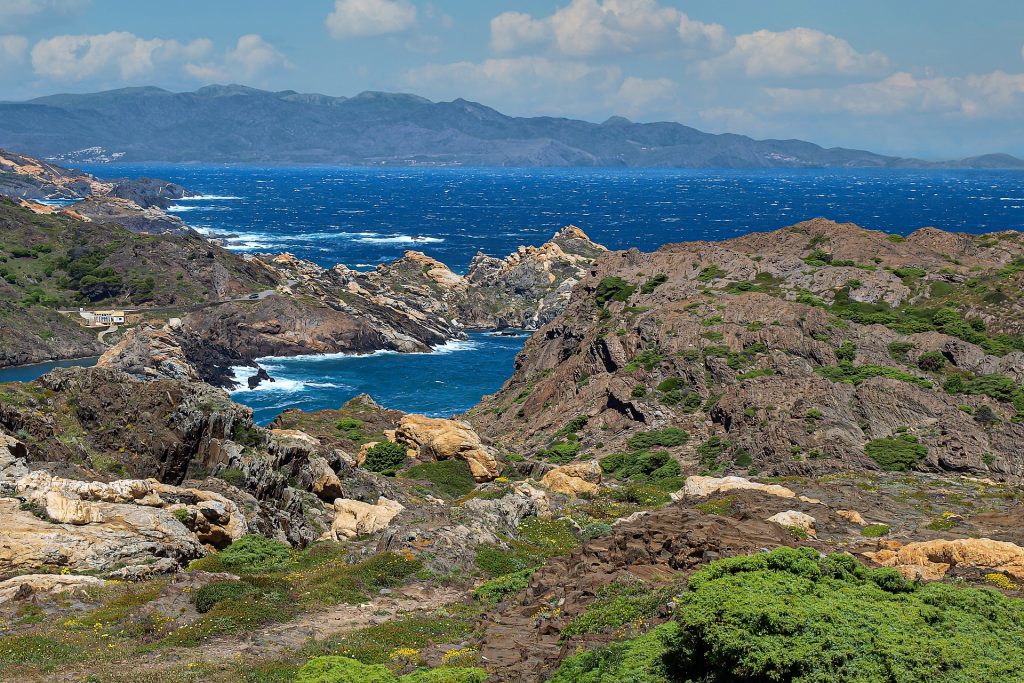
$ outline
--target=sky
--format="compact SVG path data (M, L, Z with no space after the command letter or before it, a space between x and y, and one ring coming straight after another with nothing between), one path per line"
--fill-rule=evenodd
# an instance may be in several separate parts
M0 100L21 100L58 92L88 92L130 86L153 85L180 92L215 83L239 83L261 88L351 96L366 90L410 92L435 100L470 99L514 116L552 115L599 121L616 114L638 121L676 121L712 132L736 132L759 138L798 138L820 143L938 160L1001 151L1024 157L1024 7L1019 0L527 0L180 0L165 2L128 0L0 0Z

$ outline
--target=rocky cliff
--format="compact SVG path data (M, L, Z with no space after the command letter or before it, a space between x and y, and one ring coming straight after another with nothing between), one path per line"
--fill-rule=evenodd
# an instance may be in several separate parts
M575 450L599 455L624 450L638 432L674 428L688 434L671 448L685 468L782 474L818 474L850 467L963 471L1020 481L1024 474L1020 413L1024 410L1024 345L1019 294L1024 270L1024 243L1017 232L975 236L922 229L905 238L817 219L769 234L754 234L724 242L669 245L653 253L623 252L605 254L576 288L565 314L534 334L517 360L515 375L498 394L483 401L469 416L480 431L508 447L530 455L544 454L571 433Z

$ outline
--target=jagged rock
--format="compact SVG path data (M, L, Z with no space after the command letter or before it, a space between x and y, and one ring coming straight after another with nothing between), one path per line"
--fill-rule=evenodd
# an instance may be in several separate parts
M14 483L29 472L26 461L27 449L22 443L13 437L0 432L0 492L6 487L13 488Z
M479 437L467 423L458 421L414 415L407 415L402 418L393 440L409 446L412 456L424 461L445 460L451 458L460 458L467 463L476 482L491 481L501 473L501 467L493 453L483 445Z
M334 518L331 528L330 533L332 540L352 539L362 535L372 534L386 528L396 516L400 514L405 508L401 504L381 496L375 505L370 504L360 501L340 498L334 501Z
M802 512L792 510L788 510L776 514L768 518L767 521L776 523L786 528L799 528L811 535L815 535L816 532L815 527L816 521L814 517Z
M122 340L103 354L97 362L97 367L116 369L147 379L170 379L188 381L199 381L200 377L196 370L188 361L174 333L168 328L159 328L149 323L142 323L134 328L128 330Z
M499 531L506 535L516 535L519 524L526 518L532 516L544 517L550 515L550 502L546 493L521 481L511 492L500 498L492 499L474 498L464 503L461 507L469 517L463 523L473 531L492 533Z
M312 456L308 465L312 478L311 491L324 501L329 502L341 497L343 493L342 483L326 459L318 456Z
M148 564L126 566L109 573L109 579L131 582L140 582L180 571L181 567L172 558L161 558Z
M557 467L547 472L541 480L541 484L550 490L567 495L574 498L583 495L596 495L600 490L601 477L602 473L599 462L595 460L584 462L579 462Z
M105 586L109 581L96 577L85 575L27 574L8 579L0 582L0 604L13 600L19 600L42 594L54 594L74 592L87 588L93 588Z
M908 579L939 580L953 567L979 568L1003 572L1019 580L1024 580L1024 548L1012 543L991 540L987 538L971 538L967 539L938 540L910 543L895 550L884 549L864 554L879 565L893 567Z

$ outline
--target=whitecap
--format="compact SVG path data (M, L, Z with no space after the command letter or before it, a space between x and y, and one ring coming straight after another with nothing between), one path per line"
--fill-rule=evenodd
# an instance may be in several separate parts
M444 242L444 238L402 235L393 235L395 236L367 237L361 237L355 240L362 243L383 244L420 244L439 243Z
M195 195L181 198L175 201L212 201L235 200L241 200L243 197L227 195L217 195L212 194L208 195Z
M261 391L269 391L281 393L294 393L301 392L307 387L307 382L284 378L274 378L274 381L262 381L254 388L249 388L248 379L256 375L258 369L246 366L232 367L232 377L239 385L230 391L234 393Z

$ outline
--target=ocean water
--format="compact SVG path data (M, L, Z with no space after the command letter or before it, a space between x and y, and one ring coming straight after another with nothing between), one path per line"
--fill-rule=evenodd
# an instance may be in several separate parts
M514 337L487 333L470 333L468 341L454 341L437 348L431 353L404 354L386 351L360 356L337 354L283 358L265 358L258 361L276 381L263 382L251 391L244 381L256 371L248 367L235 368L235 376L243 385L233 393L233 399L253 408L256 421L264 425L286 408L310 410L337 408L346 400L361 393L368 393L379 403L387 407L438 417L446 417L469 410L483 396L497 390L512 373L514 359L527 337L525 333Z
M818 216L903 234L925 226L971 232L1024 228L1024 173L1008 171L724 170L381 168L275 168L131 164L84 167L101 178L148 175L178 182L201 196L178 202L170 209L195 228L211 235L228 235L228 247L243 252L286 251L328 267L340 263L365 270L401 256L407 248L423 251L463 273L477 250L502 257L523 244L541 244L565 224L576 224L598 242L614 249L636 247L647 251L672 241L725 239L753 231L771 230ZM512 371L513 359L525 339L473 335L469 342L449 345L436 354L274 359L261 361L278 383L234 392L234 399L252 406L262 423L289 406L310 409L333 407L364 391L388 407L442 416L463 411L499 388Z

